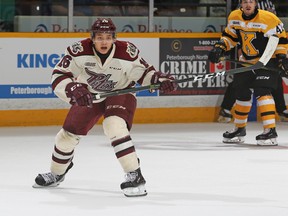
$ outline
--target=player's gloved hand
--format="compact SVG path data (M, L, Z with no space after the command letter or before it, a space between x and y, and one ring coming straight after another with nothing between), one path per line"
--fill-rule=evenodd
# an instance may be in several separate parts
M151 84L158 84L159 82L160 86L159 89L161 93L168 93L172 91L174 91L178 88L178 84L174 82L174 77L168 74L163 73L159 71L157 72L155 72L152 78L152 80Z
M214 46L214 47L209 53L208 58L212 63L216 63L220 62L220 60L223 56L224 58L225 53L227 49L226 45L223 40L219 40Z
M285 54L280 54L276 55L276 56L278 60L278 66L281 70L281 76L286 77L288 77L288 60Z
M72 83L68 83L65 89L66 96L69 98L71 98L70 103L70 104L74 105L75 104L79 106L86 106L92 108L93 104L92 94L91 94L87 88L87 85L85 84L74 82L70 82Z

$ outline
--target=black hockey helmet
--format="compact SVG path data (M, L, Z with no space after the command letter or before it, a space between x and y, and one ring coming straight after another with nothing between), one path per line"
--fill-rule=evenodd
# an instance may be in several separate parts
M96 33L111 33L115 39L116 35L116 27L113 22L110 18L97 18L97 19L93 24L91 27L91 38L93 38L94 37Z

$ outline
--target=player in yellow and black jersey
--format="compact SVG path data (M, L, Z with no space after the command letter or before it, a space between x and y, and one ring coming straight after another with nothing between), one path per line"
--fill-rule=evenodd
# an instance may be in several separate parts
M279 42L274 53L267 66L272 68L279 67L284 74L288 75L288 68L287 49L288 47L286 33L282 22L275 14L257 8L257 0L239 0L240 8L232 11L228 18L228 23L219 41L209 54L209 60L214 63L219 62L226 52L239 44L242 52L241 61L252 63L256 63L264 52L270 36L275 35L279 37ZM233 86L236 90L236 97L234 117L235 128L231 131L223 133L223 142L228 143L239 143L244 142L244 138L246 131L247 120L252 104L251 94L254 92L264 129L263 133L255 137L258 145L277 145L277 138L275 118L275 105L274 100L271 94L272 90L276 89L280 74L276 72L262 69L240 73L234 75L234 79Z
M235 90L233 86L233 79L232 81L227 83L227 85L225 93L222 101L220 105L220 109L219 114L217 121L221 123L230 123L233 117L231 113L233 107L236 100L235 95ZM271 93L273 97L274 98L276 111L279 117L280 122L281 121L288 121L288 111L285 100L284 95L284 91L282 83L283 83L282 77L286 77L284 76L279 76L278 81L277 87L276 89L271 91ZM277 11L275 9L275 5L273 4L273 0L258 0L258 9L266 10L271 12L277 15ZM241 53L241 47L239 50L237 45L237 57L243 56Z
M244 10L243 6L239 9L232 11L228 18L228 24L221 38L222 42L224 42L227 51L234 47L238 44L239 42L244 59L241 60L247 60L256 62L262 55L266 47L268 40L271 35L277 35L280 40L277 48L273 57L275 58L277 54L287 54L287 42L286 33L283 24L277 16L273 13L255 8L254 12L252 14L252 8L249 2L256 2L256 0L249 1L244 0L242 4L246 5Z

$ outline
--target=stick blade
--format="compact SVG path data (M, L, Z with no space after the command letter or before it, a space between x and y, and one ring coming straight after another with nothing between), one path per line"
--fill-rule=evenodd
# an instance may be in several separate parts
M269 61L273 55L277 47L279 40L279 39L276 35L272 35L271 37L270 35L268 42L264 51L264 52L259 60L259 62L262 62L264 67Z

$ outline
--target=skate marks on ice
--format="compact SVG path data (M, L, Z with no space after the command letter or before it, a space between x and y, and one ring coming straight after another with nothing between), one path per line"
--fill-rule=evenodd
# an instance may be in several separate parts
M228 145L231 147L238 148L249 149L254 150L252 149L261 150L266 150L281 149L288 150L288 146L286 145L280 145L278 144L277 146L273 145L258 145L255 143L251 143L253 142L248 143L244 142L245 143L231 144L225 144Z
M193 215L202 216L269 216L273 215L282 216L288 216L287 187L287 166L288 162L287 151L270 149L266 147L244 147L222 143L222 133L233 125L208 123L206 124L133 125L132 138L138 150L138 154L141 160L141 167L147 183L148 197L128 198L124 196L119 186L124 176L107 138L103 135L102 128L98 125L89 136L83 138L74 159L75 165L64 181L56 188L44 188L36 189L32 188L35 176L42 171L46 171L49 166L54 137L60 127L1 128L0 133L1 145L0 158L3 177L0 182L0 215L18 216L25 215L36 216L40 214L46 216L50 215L89 216L101 215L110 216L145 216L149 215L158 216L189 216ZM288 127L280 125L277 131L279 136L278 143L285 145L288 141ZM259 133L261 125L257 124L256 130L248 129L247 143L253 143L255 136Z
M262 205L267 204L272 201L269 198L265 197L245 195L230 194L228 193L218 194L214 192L209 193L207 190L202 192L195 188L189 187L184 188L180 187L176 190L173 188L168 189L165 191L161 188L154 186L150 184L148 195L144 197L130 198L125 197L122 192L113 187L109 189L107 185L94 182L94 186L90 187L86 185L80 186L76 184L77 186L71 184L75 184L72 179L70 183L56 188L48 188L34 189L31 191L31 195L37 196L37 204L42 205L53 206L58 209L67 208L71 211L71 206L87 210L95 210L106 209L112 206L115 208L119 207L124 208L132 205L136 205L145 207L150 206L149 208L154 206L158 208L178 205L183 207L187 206L195 208L201 202L208 202L206 205L224 202L227 205L233 205L238 203L242 205ZM41 196L46 198L44 200Z
M115 194L95 189L87 190L79 188L61 188L49 190L45 193L38 194L34 192L29 195L38 197L38 201L32 200L30 205L26 200L19 204L21 210L15 208L14 210L6 208L2 209L4 214L16 216L22 213L33 216L39 215L42 211L44 216L53 215L68 215L75 216L84 215L88 216L99 215L116 216L114 215L125 216L134 216L136 211L138 216L144 216L148 215L161 216L165 215L170 216L177 215L180 211L182 216L189 216L193 213L200 216L208 216L212 214L219 216L216 212L226 216L230 215L234 212L242 213L242 215L252 215L247 214L248 210L253 212L256 215L263 215L263 209L256 207L261 205L266 206L268 212L272 214L273 207L270 200L267 198L227 194L219 194L202 192L182 192L172 191L164 192L149 190L151 191L146 197L128 198L124 197L123 194ZM282 216L286 214L279 214Z
M212 151L241 150L266 150L281 149L288 150L288 146L287 145L283 145L273 146L272 145L268 146L262 146L258 145L255 143L248 143L230 144L218 142L212 143L207 142L207 143L203 142L203 141L200 143L196 141L194 142L186 142L172 141L170 142L155 142L152 144L149 142L141 142L136 143L137 147L137 148L142 149L159 150L188 151L203 151L207 150Z
M245 138L245 142L240 144L230 143L222 143L222 135L229 127L233 127L233 124L211 123L180 124L168 125L164 127L160 125L154 125L151 130L144 132L150 134L144 140L140 133L142 125L137 125L136 131L132 132L132 138L134 138L135 145L140 149L162 150L197 151L203 151L210 150L214 151L233 150L259 150L288 149L288 141L287 137L288 129L288 124L283 124L279 125L277 130L278 134L278 146L263 146L257 145L257 142L255 138L262 130L261 123L252 122L247 127L247 135Z

